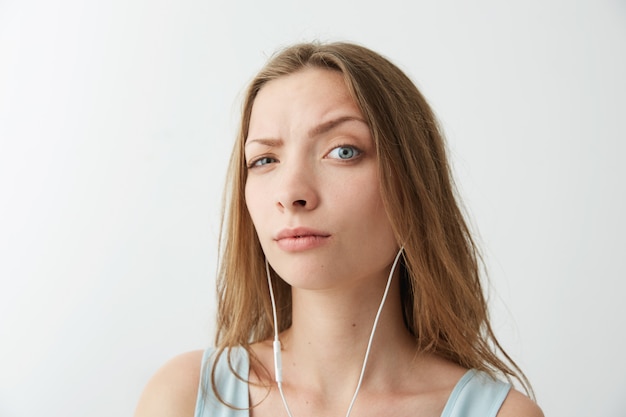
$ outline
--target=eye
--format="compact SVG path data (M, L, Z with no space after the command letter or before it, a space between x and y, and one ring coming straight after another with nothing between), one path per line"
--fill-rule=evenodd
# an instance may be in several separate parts
M356 148L352 146L346 145L336 147L329 152L328 157L336 159L347 160L352 159L360 155L361 151Z
M253 160L248 164L248 168L251 168L263 166L271 163L276 162L276 159L268 156L264 156Z

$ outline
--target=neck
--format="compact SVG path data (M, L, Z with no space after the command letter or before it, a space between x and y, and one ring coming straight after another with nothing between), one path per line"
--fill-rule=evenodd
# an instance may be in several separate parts
M293 309L292 314L292 326L280 336L283 348L284 382L323 391L349 394L353 392L362 368L375 319L385 291L386 277L377 277L368 285L361 285L357 288L320 291L303 290L294 288L292 292ZM385 372L390 376L398 363L398 357L413 352L413 340L404 326L402 315L398 276L392 282L376 328L367 365L367 379L371 382L375 374L384 379Z

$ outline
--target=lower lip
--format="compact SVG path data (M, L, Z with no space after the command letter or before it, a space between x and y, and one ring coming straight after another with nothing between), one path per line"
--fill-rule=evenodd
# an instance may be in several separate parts
M276 241L279 248L285 251L290 252L296 252L308 250L313 249L319 247L323 245L327 242L329 237L325 236L310 235L308 236L294 237L286 238L282 238Z

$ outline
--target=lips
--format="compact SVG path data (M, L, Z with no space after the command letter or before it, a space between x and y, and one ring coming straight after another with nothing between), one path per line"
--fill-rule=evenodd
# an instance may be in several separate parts
M288 252L295 252L313 249L323 245L329 241L330 234L326 232L308 228L298 227L299 228L284 229L275 235L274 239L279 247L281 249Z

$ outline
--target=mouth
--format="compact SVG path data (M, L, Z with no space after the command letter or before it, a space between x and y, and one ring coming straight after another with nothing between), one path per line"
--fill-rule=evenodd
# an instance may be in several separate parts
M278 241L286 239L295 239L315 237L326 238L330 237L330 234L326 232L307 228L300 227L298 228L288 229L284 229L275 235L274 240Z
M328 242L331 235L327 232L306 228L295 228L293 229L284 229L275 235L274 239L280 249L289 252L298 252L313 249L321 246Z

